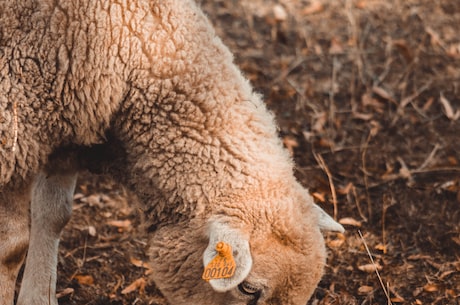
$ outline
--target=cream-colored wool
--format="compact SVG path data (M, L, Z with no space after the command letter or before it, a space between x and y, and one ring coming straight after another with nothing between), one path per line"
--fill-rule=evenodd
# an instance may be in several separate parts
M21 290L17 304L49 304L49 291L54 292L54 283L44 285L29 265L44 265L43 276L55 280L55 259L60 231L69 218L67 212L74 186L76 169L83 167L105 171L124 183L136 193L143 203L151 237L150 241L154 280L171 304L257 304L283 304L305 304L320 279L325 261L325 251L320 229L342 230L313 205L311 198L293 177L292 162L282 145L272 116L233 62L232 55L215 34L206 17L192 0L146 0L128 1L20 0L0 2L0 225L0 304L12 304L14 282L27 248L28 231L28 227L27 204L31 197L31 239L23 283L30 291ZM203 254L211 238L226 239L237 246L234 253L247 263L249 275L240 272L231 281L212 280L208 283L202 280ZM243 280L261 291L255 296L245 295L238 286ZM53 295L51 303L58 304Z

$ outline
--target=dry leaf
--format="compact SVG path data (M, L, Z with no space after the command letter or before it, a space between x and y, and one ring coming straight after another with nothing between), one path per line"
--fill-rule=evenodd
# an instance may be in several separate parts
M397 40L395 40L394 39L393 44L398 50L407 62L412 62L413 58L414 58L413 53L405 40L401 39Z
M353 183L349 182L346 186L338 189L337 188L337 192L342 195L346 195L350 193L350 192L353 188L354 187Z
M363 9L367 7L367 1L365 0L361 0L359 2L358 0L355 4L355 7L359 9Z
M372 89L373 92L382 98L390 101L395 103L395 99L393 97L388 91L381 87L375 86Z
M417 254L413 254L415 255L411 255L406 258L409 260L427 260L432 258L431 256L427 255Z
M308 15L318 13L324 10L324 5L318 1L313 1L310 5L306 6L302 11L303 16L304 15Z
M326 201L325 196L325 194L323 193L314 192L313 194L312 192L312 195L316 200L320 202L324 202Z
M360 119L358 120L368 121L372 119L373 118L373 114L369 113L369 114L357 112L353 112L353 118Z
M56 298L59 299L72 294L74 293L74 289L69 287L57 293L56 294Z
M275 6L274 4L273 11L274 17L276 21L280 21L281 22L286 20L288 15L286 11L282 5L278 4L276 4Z
M453 58L460 58L460 43L456 44L452 44L448 47L447 51L447 55Z
M344 225L348 225L356 227L361 227L361 222L354 219L355 218L348 217L344 217L346 218L341 218L339 221L340 224Z
M318 133L320 133L324 132L324 127L327 121L327 113L325 112L319 112L313 119L312 130Z
M148 263L145 262L141 260L131 257L130 260L130 261L134 266L148 269L150 268Z
M387 253L388 248L387 247L387 246L381 243L380 243L378 244L374 247L374 248L385 253Z
M93 194L87 197L81 198L81 202L88 203L90 207L96 206L100 208L102 208L103 205L101 200L101 196L98 194Z
M454 111L449 100L446 99L442 93L440 95L440 101L444 109L444 110L446 117L450 119L451 120L456 121L460 116L460 110Z
M405 299L401 297L395 297L391 298L391 301L394 303L404 303L405 301Z
M422 108L425 112L429 110L429 109L432 105L434 101L434 98L432 97L430 97L425 103Z
M131 221L129 220L109 220L111 221L107 221L107 223L108 225L123 229L130 229L131 227Z
M372 286L363 285L358 288L358 294L363 295L369 294L370 293L374 290Z
M383 269L383 267L378 263L374 263L376 264L367 264L359 266L358 265L358 269L362 271L367 273L371 273L375 272L376 268L379 271Z
M283 143L288 150L292 157L293 154L294 156L294 149L298 147L299 145L297 141L294 137L289 136L285 136L283 139Z
M440 35L434 31L431 27L427 27L425 30L430 36L430 38L432 46L439 46L443 48L445 48L445 44L444 43L440 37Z
M439 289L438 285L431 283L427 283L429 284L426 284L423 288L424 291L429 292L435 292L439 290Z
M94 278L90 275L76 275L75 274L74 279L76 279L80 285L85 285L90 286L94 284Z
M331 42L329 50L329 54L330 54L334 55L343 53L344 51L342 44L339 40L338 38L333 37L331 40Z
M93 226L88 226L87 231L88 229L88 234L93 237L95 237L97 234L96 228Z
M84 194L80 193L75 193L73 197L73 200L77 201L83 198L84 196L85 198Z
M448 295L453 298L457 297L457 294L455 290L451 289L446 289L445 291L447 295Z
M341 247L344 243L346 239L345 235L340 233L337 233L335 239L328 240L327 243L328 247L333 248L337 248Z
M144 278L140 278L136 280L120 292L122 293L120 294L126 294L139 290L140 295L145 293L146 280Z

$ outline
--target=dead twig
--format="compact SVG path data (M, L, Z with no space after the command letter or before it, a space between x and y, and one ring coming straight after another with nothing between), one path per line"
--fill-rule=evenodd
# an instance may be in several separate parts
M369 249L365 240L360 230L358 230L358 232L363 243L365 247L367 253L370 259L373 266L374 266L374 270L378 278L383 291L384 291L386 297L389 305L392 305L391 299L389 293L389 292L386 288L381 277L376 264Z
M314 152L313 151L314 156L320 167L326 174L328 178L329 184L331 191L333 203L334 211L334 219L337 219L338 210L337 203L337 197L336 190L334 185L332 176L330 171L321 155Z
M362 153L361 158L363 175L364 183L366 191L366 197L368 205L368 216L372 215L371 200L370 201L369 185L368 178L369 174L366 169L366 156L368 147L370 142L372 138L376 136L378 132L380 127L376 122L373 127L370 130L367 138L362 148Z

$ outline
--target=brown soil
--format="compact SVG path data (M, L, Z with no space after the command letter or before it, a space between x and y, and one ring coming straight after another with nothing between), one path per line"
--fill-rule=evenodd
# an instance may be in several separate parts
M325 276L308 304L389 304L374 268L378 267L382 282L393 304L460 304L460 34L460 3L456 0L250 0L201 0L203 8L208 14L219 34L234 53L236 62L251 80L278 118L280 134L296 160L298 178L311 192L319 204L346 225L346 234L327 236L329 258ZM140 217L133 199L123 188L109 180L86 175L81 178L75 199L74 214L62 237L59 264L58 290L61 304L167 304L148 278L149 269L144 265L146 238L140 226ZM372 254L373 265L365 247L365 243Z

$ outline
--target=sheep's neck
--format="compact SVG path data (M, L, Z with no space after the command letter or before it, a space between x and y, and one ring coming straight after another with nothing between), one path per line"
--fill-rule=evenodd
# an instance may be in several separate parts
M271 176L290 175L291 169L289 159L280 142L270 115L258 97L250 92L243 98L244 93L236 91L231 95L222 95L221 100L210 95L202 95L203 99L199 100L200 94L187 94L170 82L147 90L132 89L127 98L131 103L125 105L122 117L127 118L118 125L123 142L128 143L128 168L134 181L144 181L132 186L136 191L156 214L166 209L172 209L177 213L186 215L202 213L212 208L212 203L228 194L256 187ZM156 92L151 97L154 102L145 99L145 92Z

